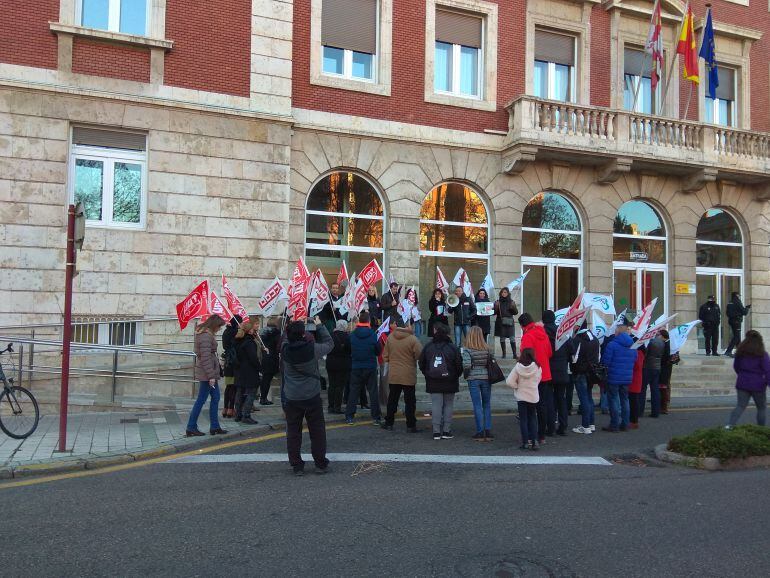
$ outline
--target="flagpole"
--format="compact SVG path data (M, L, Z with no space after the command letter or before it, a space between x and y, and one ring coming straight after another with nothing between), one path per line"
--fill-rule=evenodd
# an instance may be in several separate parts
M678 61L678 53L675 48L667 76L665 80L666 81L662 98L662 102L665 106L668 90L671 84L671 79L674 74L674 68ZM678 44L684 26L684 22L688 11L689 1L685 8L679 28L679 32L675 38L675 42ZM678 110L676 116L678 119Z
M684 115L684 120L687 120L687 117L692 96L694 86L696 83L690 80L690 89ZM697 45L701 48L698 48L698 59L695 61L699 61L700 57L700 51L702 47L706 27L704 21L704 26L702 27L702 31L700 41ZM706 4L707 14L711 7L711 4Z

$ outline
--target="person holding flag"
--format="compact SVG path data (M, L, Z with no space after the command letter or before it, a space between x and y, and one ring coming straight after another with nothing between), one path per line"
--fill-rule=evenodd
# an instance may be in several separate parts
M194 350L196 355L195 368L195 378L199 384L199 392L190 414L186 429L186 437L201 436L206 435L198 429L197 422L202 408L209 396L211 397L209 415L211 435L220 435L228 432L221 428L218 419L218 406L220 398L219 381L221 369L217 353L218 345L215 335L227 324L219 315L212 315L196 328Z
M624 319L622 323L618 325L615 336L607 345L602 355L602 362L607 368L607 389L609 401L610 417L610 424L601 430L615 433L627 430L630 418L629 388L633 379L633 370L637 357L637 352L631 348L633 341L629 333L629 327L633 324L628 319Z
M476 308L472 299L464 291L463 286L459 285L454 289L454 294L457 299L457 303L454 307L450 307L449 310L453 315L454 319L454 331L455 343L459 348L462 344L462 339L467 333L471 323L471 319L476 315Z
M389 289L382 297L380 301L381 309L381 314L383 318L391 317L389 318L394 319L398 316L397 309L400 299L400 286L392 277L389 285Z

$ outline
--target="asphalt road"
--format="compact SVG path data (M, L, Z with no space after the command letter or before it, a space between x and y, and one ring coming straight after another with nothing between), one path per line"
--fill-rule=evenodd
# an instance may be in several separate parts
M768 470L708 473L647 461L647 450L671 435L724 422L726 410L676 412L659 420L645 419L637 432L550 439L540 454L556 456L605 456L613 466L524 466L375 463L364 469L357 463L337 462L329 475L293 478L286 463L159 463L113 472L1 490L3 528L0 574L4 576L142 575L187 576L251 575L270 576L708 576L767 575L770 562ZM513 416L495 417L496 442L472 442L472 419L457 420L454 440L434 442L428 433L407 435L401 422L393 433L366 425L329 429L329 451L469 455L521 455ZM283 452L285 441L281 438L220 449L214 455Z

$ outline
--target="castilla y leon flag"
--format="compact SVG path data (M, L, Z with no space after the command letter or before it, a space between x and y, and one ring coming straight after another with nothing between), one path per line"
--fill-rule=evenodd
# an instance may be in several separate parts
M287 294L283 285L279 279L275 277L274 281L266 288L261 299L257 302L264 316L270 316L279 300L287 298Z
M223 274L222 279L222 286L228 309L232 314L240 316L245 323L249 318L247 312L238 298L230 288L226 278Z
M220 316L224 321L229 321L233 316L226 305L222 302L213 290L210 293L210 300L209 315L216 315Z
M699 83L698 56L697 45L694 29L694 19L691 6L688 2L685 12L678 40L676 53L683 55L684 66L683 73L683 78L691 81L696 84Z
M336 284L341 285L344 281L348 281L349 279L348 273L345 261L343 260L336 280Z
M384 276L383 272L376 260L372 259L361 271L359 274L358 279L362 281L367 290L385 277Z
M181 330L185 329L189 322L197 317L207 315L209 306L209 285L208 280L204 280L182 301L176 305L177 315Z
M661 76L661 71L663 67L663 54L662 21L660 5L659 0L655 1L648 36L645 47L646 52L651 56L652 63L651 74L651 89L655 90Z

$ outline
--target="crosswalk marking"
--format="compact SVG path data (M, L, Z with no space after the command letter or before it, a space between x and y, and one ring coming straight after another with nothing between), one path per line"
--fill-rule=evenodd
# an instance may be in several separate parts
M486 456L482 455L451 455L405 454L347 453L331 453L326 455L331 462L365 462L422 463L497 465L577 465L612 466L610 462L601 457L591 456L509 455ZM170 460L164 463L175 464L245 463L253 462L258 463L287 462L287 455L283 453L252 453L248 454L211 454L187 456ZM312 463L312 456L303 453L303 459Z

